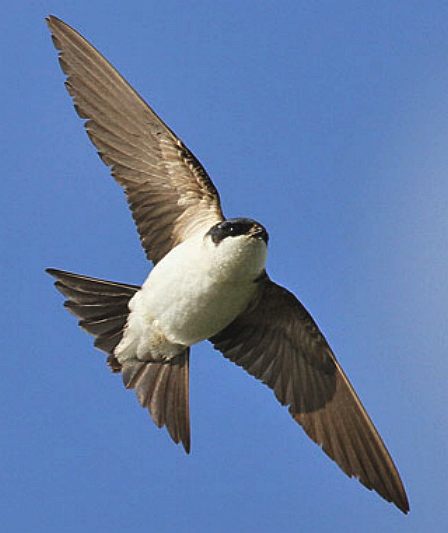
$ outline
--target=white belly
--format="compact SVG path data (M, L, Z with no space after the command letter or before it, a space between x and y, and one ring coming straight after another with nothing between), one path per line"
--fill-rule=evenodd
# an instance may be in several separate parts
M218 247L207 238L200 236L183 243L174 249L157 264L148 277L142 288L131 300L129 306L131 311L123 338L114 352L120 362L130 358L144 360L170 358L182 352L186 346L190 346L219 332L231 322L246 308L256 291L255 278L263 271L266 257L266 247L263 241L244 236L227 238Z

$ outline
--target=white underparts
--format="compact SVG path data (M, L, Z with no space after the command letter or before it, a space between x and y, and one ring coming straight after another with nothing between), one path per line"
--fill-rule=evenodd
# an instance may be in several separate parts
M244 235L226 238L217 245L207 236L197 235L177 246L156 265L141 288L129 302L130 312L123 337L115 350L115 355L121 364L130 359L149 361L169 359L183 352L185 348L212 336L222 330L247 307L256 290L255 280L265 268L266 246L263 240Z

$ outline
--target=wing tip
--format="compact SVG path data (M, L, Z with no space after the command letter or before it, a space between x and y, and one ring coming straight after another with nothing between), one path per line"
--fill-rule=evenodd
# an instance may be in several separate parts
M60 19L54 15L50 14L45 18L45 20L46 24L51 28L57 25L65 25L65 23Z
M54 268L45 268L45 273L46 273L56 280L54 285L60 284L64 284L60 281L65 277L66 278L78 278L83 277L67 271L66 271Z
M188 434L186 438L181 440L182 445L187 455L190 455L191 450L191 446L190 435Z
M63 24L63 22L58 18L53 15L50 14L44 19L46 24L52 35L53 37L54 31L58 25Z
M400 494L399 498L392 501L394 502L391 503L394 503L398 509L406 515L410 512L410 507L408 498L405 492L402 493L404 494Z

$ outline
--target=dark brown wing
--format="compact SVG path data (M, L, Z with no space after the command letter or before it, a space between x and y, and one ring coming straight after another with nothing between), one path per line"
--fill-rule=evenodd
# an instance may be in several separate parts
M55 46L60 52L59 56L60 64L67 77L66 86L74 101L75 107L80 117L86 119L85 126L88 134L105 164L111 168L112 175L125 190L147 257L156 263L175 246L196 232L208 230L211 226L223 219L218 192L204 169L196 158L104 57L76 31L56 17L50 16L47 20Z
M107 361L113 372L121 372L121 366L114 355L114 350L122 338L129 313L129 302L140 288L139 286L113 282L81 275L56 269L49 268L45 271L56 279L55 286L66 298L64 305L69 311L79 318L79 325L95 337L95 346L109 354Z
M409 510L408 500L398 472L382 440L322 334L310 315L299 301L288 291L266 278L261 284L260 294L252 306L224 330L210 340L224 355L270 387L283 405L287 405L292 416L303 427L306 432L341 468L349 476L356 476L368 489L373 489L404 512Z

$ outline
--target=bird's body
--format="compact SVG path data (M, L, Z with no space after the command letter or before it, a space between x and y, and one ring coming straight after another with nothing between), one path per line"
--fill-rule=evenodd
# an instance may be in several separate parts
M408 500L397 469L380 436L327 342L309 313L294 295L271 280L265 270L268 235L262 224L247 218L228 219L224 216L218 192L204 168L192 153L101 54L74 29L55 17L47 18L62 68L67 75L66 86L91 140L116 181L123 187L145 252L154 267L142 287L98 279L54 269L47 270L56 280L55 286L66 296L65 306L78 317L81 326L95 337L95 346L108 354L108 364L114 372L120 373L126 388L134 389L139 400L159 427L165 426L174 441L190 452L189 387L189 365L190 347L206 338L227 358L270 387L281 404L287 407L292 417L342 470L399 507L404 513L409 510Z
M130 313L123 338L115 350L115 355L120 363L136 358L142 361L156 361L170 359L182 353L186 348L211 337L222 330L247 308L257 289L256 281L264 271L267 249L264 239L244 235L224 240L217 245L212 240L210 235L200 233L175 247L155 266L142 286L129 303Z

